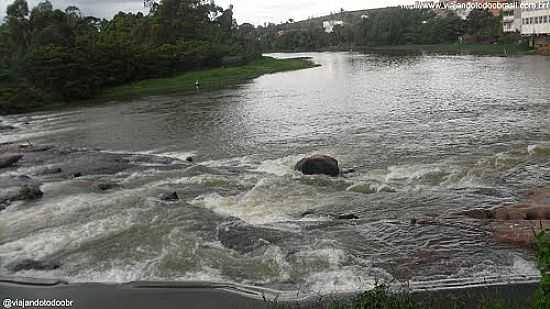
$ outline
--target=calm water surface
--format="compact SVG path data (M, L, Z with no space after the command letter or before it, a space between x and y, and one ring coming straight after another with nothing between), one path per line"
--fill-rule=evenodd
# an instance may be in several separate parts
M390 57L343 53L316 53L312 54L276 54L277 57L311 56L322 67L264 76L233 89L185 96L160 96L104 106L13 116L4 119L21 127L13 133L0 135L0 142L30 140L34 142L95 148L113 152L144 153L181 158L193 155L200 164L213 168L232 169L235 173L186 175L151 169L140 175L117 175L134 188L101 195L78 191L66 182L46 186L60 194L40 201L41 214L38 218L35 208L0 215L0 267L21 257L63 256L64 267L51 272L28 272L30 276L67 278L78 281L190 280L229 281L291 291L298 289L306 293L352 291L371 287L375 280L410 281L419 286L488 281L528 280L537 274L531 251L495 242L485 225L460 215L464 209L490 207L517 200L520 192L550 181L550 156L532 151L534 144L544 148L550 140L550 59L541 57L506 58L461 56ZM344 167L357 167L357 172L347 178L304 177L291 170L298 158L315 153L329 154L339 159ZM258 247L240 250L227 248L219 240L220 229L241 240L259 239L267 232L280 235ZM151 190L160 187L177 190L186 205L162 210L150 199ZM339 222L334 216L354 212L361 220ZM232 231L228 218L238 218L250 225ZM412 218L428 220L431 224L411 225ZM373 194L369 188L381 190Z

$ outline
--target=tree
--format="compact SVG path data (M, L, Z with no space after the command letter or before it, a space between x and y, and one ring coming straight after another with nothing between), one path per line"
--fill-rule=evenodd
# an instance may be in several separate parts
M30 11L26 0L15 0L7 9L6 23L0 25L0 82L8 80L15 85L9 89L0 88L0 111L21 110L35 102L82 99L90 98L101 88L148 78L160 77L195 69L222 65L225 56L249 61L261 56L261 48L255 27L250 24L244 24L239 27L233 17L232 6L224 10L212 1L200 0L172 0L150 1L151 7L149 14L118 13L110 21L89 16L84 16L76 6L67 7L64 11L54 9L50 1L42 1Z

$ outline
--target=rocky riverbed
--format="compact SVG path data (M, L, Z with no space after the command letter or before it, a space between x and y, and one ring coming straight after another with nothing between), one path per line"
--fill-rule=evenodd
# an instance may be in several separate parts
M214 192L229 197L243 189L236 187L232 190L222 183L218 187L214 178L209 186L184 185L166 181L166 174L179 178L211 176L228 177L239 175L243 171L236 168L209 167L195 164L191 161L153 155L102 152L98 149L75 148L52 145L41 145L28 143L7 143L0 145L0 162L4 162L0 172L0 210L14 214L20 211L36 211L39 217L43 197L50 202L57 195L79 195L92 194L97 198L103 195L108 198L138 190L141 197L155 204L158 212L181 210L188 214L175 221L157 222L156 226L168 223L167 227L174 227L182 224L191 226L190 232L202 234L201 238L218 243L225 248L244 256L255 256L259 251L269 255L278 253L269 253L273 245L282 248L299 248L302 244L314 241L315 230L322 229L334 230L341 226L362 224L364 215L325 207L304 211L295 215L305 221L289 230L268 224L262 225L248 223L240 218L225 215L198 206L196 199ZM532 245L533 233L541 222L546 227L548 211L548 191L535 191L526 195L525 203L491 209L474 209L451 216L439 216L411 217L409 225L418 229L462 225L467 229L476 229L478 233L492 234L496 240L524 245ZM44 252L5 260L4 267L10 274L45 272L50 274L64 268L64 263L74 263L74 254L81 250L90 250L79 245L67 251ZM403 267L410 269L416 265L435 262L434 257L416 252L416 258L401 261ZM350 185L348 191L363 194L377 194L377 189L360 190L361 184ZM319 175L325 186L339 183L345 187L346 178L330 180ZM17 240L17 228L12 233L1 235L0 239L5 243ZM392 275L404 278L410 276L405 269L395 270ZM286 253L286 259L301 259L300 251ZM388 194L396 191L380 190L380 194ZM142 190L144 183L149 183L146 193ZM60 183L68 192L58 191ZM155 216L154 211L141 220ZM49 227L42 224L37 231ZM165 176L154 175L160 171ZM135 200L134 203L142 203L146 201ZM467 224L468 218L475 219ZM312 178L305 181L318 181Z
M408 282L412 286L449 286L534 280L540 275L530 242L514 241L516 221L530 229L546 214L537 205L547 203L527 193L545 191L550 181L548 85L548 63L536 57L493 58L489 57L387 57L342 53L311 54L321 67L310 70L267 75L234 89L183 96L157 96L120 103L2 117L1 146L2 210L0 214L0 275L55 278L84 282L123 282L135 280L199 280L228 281L308 294L363 290L378 282ZM317 155L330 155L336 162ZM305 157L315 159L298 164Z

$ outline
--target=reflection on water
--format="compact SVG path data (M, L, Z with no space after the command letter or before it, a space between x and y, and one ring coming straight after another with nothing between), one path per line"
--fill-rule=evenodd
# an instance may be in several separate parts
M227 280L291 290L299 288L311 293L369 288L375 278L443 283L452 280L502 280L525 278L537 274L530 251L495 243L484 225L457 214L465 208L492 207L517 199L517 193L550 180L550 157L529 155L528 145L542 145L550 141L550 110L549 106L550 60L542 57L507 58L462 56L392 57L342 53L318 53L314 54L277 54L278 57L311 56L323 66L307 70L267 75L233 89L187 96L159 96L97 107L6 117L21 129L0 137L0 142L30 139L34 142L100 148L105 150L158 154L184 158L192 153L199 162L210 167L233 170L232 174L205 173L191 176L153 170L139 175L118 175L133 192L116 191L107 198L67 189L68 184L48 184L61 195L42 202L40 213L45 221L37 220L34 208L0 215L0 257L8 261L20 257L62 254L66 267L51 273L30 274L36 276L56 276L89 281L149 279L189 280ZM337 157L345 167L359 167L359 172L344 180L299 176L291 168L303 154L326 153ZM281 235L250 251L220 243L220 229L231 216L244 221L225 230L232 239L254 239L260 235ZM161 186L179 190L189 207L170 209L154 207L147 198L153 188ZM354 213L362 219L345 223L333 218L342 213ZM411 219L421 219L424 224L411 224ZM47 220L57 215L56 226Z

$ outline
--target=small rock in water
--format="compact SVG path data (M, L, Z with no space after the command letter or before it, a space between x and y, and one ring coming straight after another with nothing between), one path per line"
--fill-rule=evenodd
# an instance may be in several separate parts
M194 161L193 157L188 157L187 156L186 161L192 163Z
M40 189L40 183L27 176L10 176L6 177L0 177L0 204L3 204L5 209L12 201L34 200L42 197L43 193Z
M358 183L347 188L346 191L368 194L376 193L377 191L376 185L375 187L374 185L367 183Z
M36 270L40 271L53 270L60 268L60 263L49 261L40 261L29 259L25 259L12 264L7 267L10 271L15 272L26 270Z
M115 188L119 186L119 185L115 183L111 183L107 182L108 183L101 183L97 184L97 188L102 191L107 191Z
M417 219L416 218L412 218L410 221L411 226L412 225L416 225L417 223Z
M74 178L78 178L83 176L82 173L78 172L73 175Z
M341 174L343 175L352 174L356 172L357 171L353 168L350 168L346 169L342 169Z
M378 188L378 192L393 193L397 192L396 191L395 189L391 187L386 185L383 185Z
M174 193L166 193L162 195L161 195L160 199L164 201L169 201L169 202L173 201L177 201L179 200L179 196L178 196L177 192L172 192Z
M14 154L16 155L6 155L0 156L0 168L5 168L13 166L15 164L23 158L23 156L18 154Z
M15 129L15 127L8 125L0 125L0 131L4 131L13 130Z
M32 200L41 198L43 195L43 193L38 186L34 185L25 185L20 189L19 194L19 200Z
M337 217L338 220L356 220L360 218L357 215L353 214L343 214Z
M62 173L62 169L58 167L52 167L50 168L45 168L37 172L36 175L41 176L45 176L49 175L58 174Z

